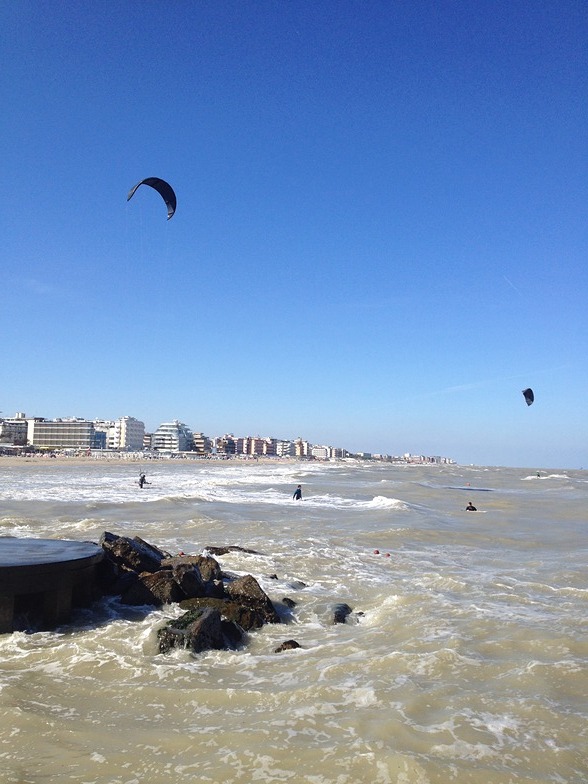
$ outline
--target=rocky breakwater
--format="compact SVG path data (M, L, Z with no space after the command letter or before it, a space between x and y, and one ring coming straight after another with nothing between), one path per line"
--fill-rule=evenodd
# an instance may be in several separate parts
M273 603L252 575L237 576L224 573L216 559L210 553L224 554L231 549L243 550L243 548L205 548L205 555L172 555L137 537L132 539L105 532L101 538L100 543L105 553L99 576L103 594L119 595L122 604L159 606L177 602L186 612L158 631L159 652L164 653L175 647L187 648L196 653L212 649L234 649L244 644L248 632L260 628L267 623L281 623L281 618ZM288 613L296 603L286 596L283 601L284 612ZM283 650L299 646L295 641L289 640L276 650Z

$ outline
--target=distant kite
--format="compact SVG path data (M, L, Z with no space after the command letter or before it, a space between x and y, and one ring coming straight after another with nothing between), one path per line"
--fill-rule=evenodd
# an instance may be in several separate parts
M155 189L162 197L166 204L168 211L168 221L174 215L176 208L176 196L172 188L168 183L161 179L156 177L149 177L136 184L130 191L127 197L127 202L131 199L137 189L142 185L147 185Z
M524 390L523 389L522 393L524 396L525 401L529 407L534 401L534 394L532 388L528 388Z

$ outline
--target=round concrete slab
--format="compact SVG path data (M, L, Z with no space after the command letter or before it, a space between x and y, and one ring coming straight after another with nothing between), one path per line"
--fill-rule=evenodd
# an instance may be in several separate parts
M37 615L43 628L50 628L69 619L72 604L87 604L96 593L95 567L105 557L101 546L88 542L64 540L0 537L0 633L13 631L15 614L24 609L30 615Z
M102 548L98 545L88 542L68 540L36 539L9 537L0 537L0 569L7 567L25 567L38 566L44 564L63 565L67 564L75 568L75 561L83 560L87 563L88 559L94 559L101 560L103 553Z

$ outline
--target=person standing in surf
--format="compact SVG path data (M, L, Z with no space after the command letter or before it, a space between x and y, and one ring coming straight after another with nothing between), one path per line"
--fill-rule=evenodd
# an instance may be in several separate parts
M293 494L293 500L302 500L302 494L301 485L299 484L295 490Z

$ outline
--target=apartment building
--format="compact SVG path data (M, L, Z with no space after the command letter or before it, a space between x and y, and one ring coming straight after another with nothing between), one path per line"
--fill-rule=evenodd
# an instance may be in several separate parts
M113 444L112 448L119 450L136 451L140 451L143 447L145 432L145 426L143 422L130 416L124 416L114 422L112 429L112 438Z
M211 443L209 438L202 433L198 432L193 434L193 450L200 455L205 455L211 453Z
M27 420L27 440L29 444L41 449L89 449L94 448L96 444L94 427L93 422L77 418L48 420L35 418Z
M18 413L12 418L6 418L0 419L0 443L18 446L24 446L27 442L27 421L24 413Z
M212 441L218 455L235 455L237 446L236 440L233 434L226 434L221 437L217 437Z
M312 445L307 441L299 438L294 441L295 451L295 456L300 457L309 457Z
M285 440L278 440L276 443L276 455L279 457L286 457L295 456L295 447L294 442Z
M152 435L152 448L161 451L170 451L174 452L183 451L191 451L193 448L193 433L185 424L173 419L173 422L162 423Z

